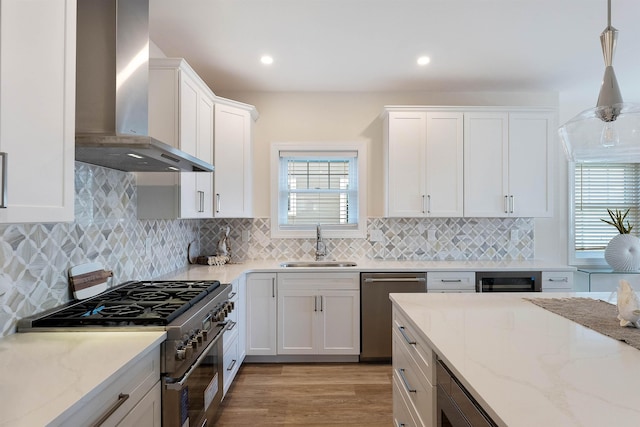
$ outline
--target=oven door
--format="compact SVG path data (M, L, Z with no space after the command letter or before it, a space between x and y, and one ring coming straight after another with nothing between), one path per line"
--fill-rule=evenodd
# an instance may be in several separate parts
M222 399L223 389L223 375L222 358L224 353L222 339L224 328L221 328L213 339L200 355L194 363L181 378L173 378L166 376L163 381L162 405L163 427L202 427L213 424L216 413Z

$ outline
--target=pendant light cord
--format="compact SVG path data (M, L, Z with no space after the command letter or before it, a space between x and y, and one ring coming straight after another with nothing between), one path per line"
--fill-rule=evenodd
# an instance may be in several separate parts
M608 20L607 22L608 28L611 28L611 0L608 0Z

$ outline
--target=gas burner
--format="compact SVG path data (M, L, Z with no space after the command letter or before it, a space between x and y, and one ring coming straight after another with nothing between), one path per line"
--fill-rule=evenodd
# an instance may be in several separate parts
M166 301L172 298L170 294L159 289L134 289L126 293L126 297L133 300L138 301Z
M117 304L97 308L93 314L98 314L103 317L116 319L121 318L126 318L137 317L145 312L145 308L139 305L135 304Z

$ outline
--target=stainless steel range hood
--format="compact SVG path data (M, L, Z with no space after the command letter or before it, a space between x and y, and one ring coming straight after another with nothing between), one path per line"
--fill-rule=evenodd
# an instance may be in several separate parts
M76 110L76 160L125 171L154 172L173 172L178 171L201 172L213 172L212 165L148 135L149 27L149 0L82 0L77 5Z

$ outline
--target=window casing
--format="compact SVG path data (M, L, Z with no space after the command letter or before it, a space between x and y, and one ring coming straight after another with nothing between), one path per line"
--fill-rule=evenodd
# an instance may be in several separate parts
M316 224L321 224L324 237L366 237L366 146L362 143L325 143L321 144L285 143L272 144L272 188L271 237L315 237Z
M606 209L625 211L629 209L627 221L636 227L640 227L640 164L624 163L581 163L570 166L570 196L572 201L570 219L570 261L576 265L606 265L604 258L604 250L610 239L619 233L615 227L605 223L600 219L610 219ZM637 234L638 228L634 228L632 234Z

